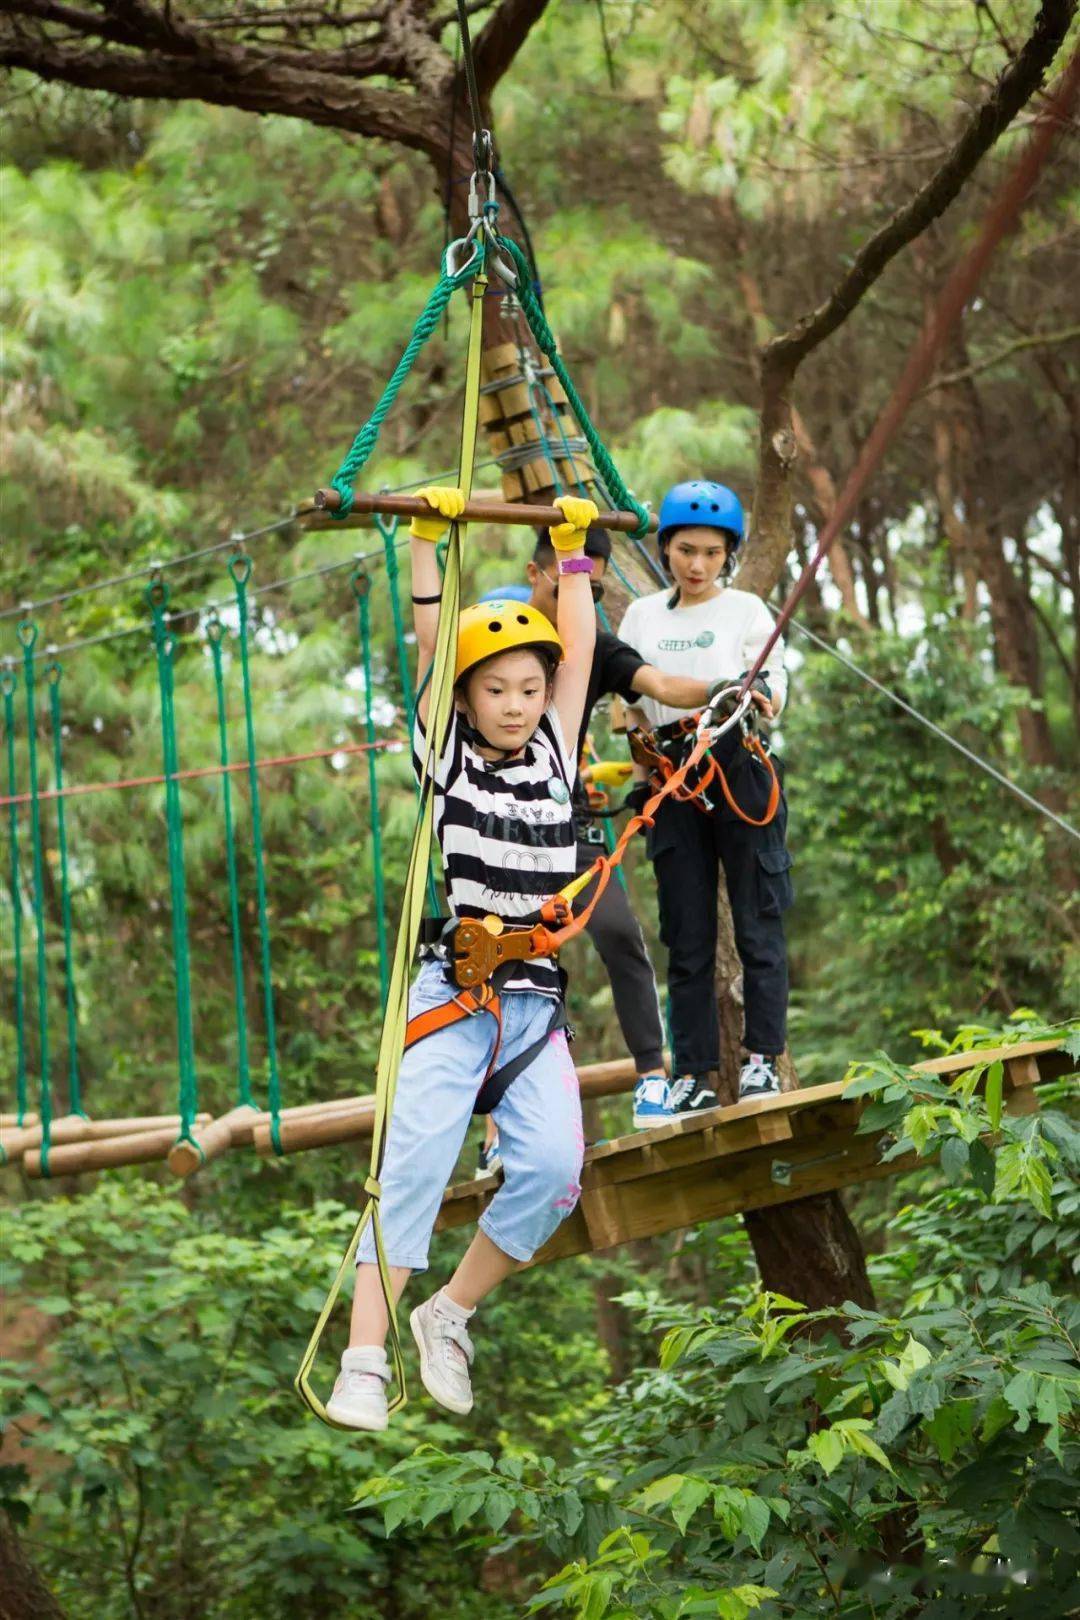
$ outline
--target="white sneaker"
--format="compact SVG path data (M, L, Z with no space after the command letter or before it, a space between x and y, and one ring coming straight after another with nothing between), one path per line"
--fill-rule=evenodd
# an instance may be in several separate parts
M421 1380L429 1393L439 1404L460 1415L468 1414L474 1405L469 1370L474 1357L474 1348L465 1325L469 1315L445 1301L441 1290L411 1312L410 1323L420 1355Z
M644 1130L670 1122L673 1117L669 1102L669 1085L665 1074L657 1073L644 1076L637 1082L634 1090L632 1123L635 1129Z
M387 1389L391 1376L387 1355L382 1346L362 1346L347 1349L341 1357L341 1369L326 1409L330 1418L346 1427L362 1430L381 1431L388 1427Z
M779 1095L781 1088L774 1058L763 1054L751 1053L742 1066L739 1077L739 1101L768 1096Z

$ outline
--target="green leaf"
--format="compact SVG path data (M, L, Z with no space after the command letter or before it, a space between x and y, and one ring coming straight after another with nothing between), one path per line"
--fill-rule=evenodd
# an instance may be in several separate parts
M688 1523L700 1506L708 1499L712 1497L713 1487L708 1481L694 1477L686 1477L671 1504L671 1515L681 1533L685 1533Z
M743 1513L742 1528L755 1551L760 1553L762 1540L767 1531L771 1516L768 1501L758 1496L749 1496L746 1501Z
M492 1531L498 1531L508 1520L514 1510L514 1500L510 1493L498 1487L487 1492L484 1505L484 1515L488 1524Z
M832 1427L817 1432L809 1437L807 1448L828 1477L840 1465L845 1451L842 1440Z
M996 1060L988 1067L985 1085L985 1102L992 1129L996 1131L1000 1129L1003 1110L1004 1067L1001 1060Z
M969 1144L959 1137L949 1137L943 1145L940 1156L941 1167L948 1181L954 1185L961 1185L966 1178L969 1160Z

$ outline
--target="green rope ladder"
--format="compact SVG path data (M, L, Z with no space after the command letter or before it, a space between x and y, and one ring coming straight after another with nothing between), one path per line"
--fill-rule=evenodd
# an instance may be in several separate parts
M44 910L44 868L41 832L37 743L34 650L38 635L38 628L28 620L19 622L17 634L23 650L31 805L31 833L33 885L32 896L36 933L36 979L39 1045L40 1083L41 1163L42 1175L47 1177L52 1118L47 992L47 967Z
M60 874L68 1070L69 1112L83 1118L87 1117L82 1105L77 1026L77 1010L73 963L72 914L65 806L63 790L62 727L60 700L60 685L63 675L62 665L55 660L47 666L54 765L54 786L56 790L57 826Z
M247 589L253 566L250 558L242 552L231 557L228 567L235 590L239 622L238 632L251 808L252 834L255 868L261 969L267 1052L267 1097L271 1120L270 1140L276 1154L282 1154L280 1132L281 1090L278 1063L265 861L252 694L248 651L250 620Z
M225 627L214 609L207 618L205 628L210 647L214 678L219 741L219 761L222 766L222 793L235 1010L237 1034L237 1105L254 1106L250 1073L249 1042L243 969L242 940L234 823L232 809L232 792L229 753L227 711L224 685L223 644Z
M164 776L176 1003L179 1088L180 1139L198 1148L193 1133L198 1104L198 1086L195 1062L191 999L191 979L183 840L183 816L177 772L179 768L174 703L174 669L175 640L167 623L168 585L159 578L150 583L145 594L151 615L158 676Z
M24 975L22 953L22 900L19 869L18 844L18 813L15 801L16 785L15 742L14 738L16 677L13 667L6 667L0 674L0 692L3 698L7 769L8 819L10 850L8 881L12 907L13 933L14 1004L16 1041L16 1077L17 1123L22 1126L27 1112L27 1076Z

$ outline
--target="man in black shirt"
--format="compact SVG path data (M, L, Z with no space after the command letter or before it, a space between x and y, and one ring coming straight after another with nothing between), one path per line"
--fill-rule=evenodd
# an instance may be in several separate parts
M586 928L601 956L610 979L616 1013L627 1046L635 1062L638 1077L634 1100L634 1126L644 1129L669 1119L663 1061L663 1027L655 977L642 932L623 885L610 881ZM598 626L596 646L581 731L577 741L577 757L580 761L595 705L603 696L616 695L631 703L643 694L669 706L691 710L703 708L710 694L706 684L659 671L608 630ZM557 615L558 576L555 553L546 531L542 531L527 570L532 604L555 623ZM579 781L575 796L579 874L591 866L605 846L601 824L589 814L585 792ZM592 590L597 601L602 596L604 575L611 555L611 540L606 531L595 528L588 531L585 550L593 562ZM591 886L580 896L579 904L588 902Z

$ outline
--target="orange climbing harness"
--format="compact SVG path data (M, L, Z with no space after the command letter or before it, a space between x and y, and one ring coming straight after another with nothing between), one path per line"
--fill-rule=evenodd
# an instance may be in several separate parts
M728 806L739 819L751 826L763 827L771 824L780 806L780 784L777 772L770 755L752 726L745 726L740 745L760 762L770 777L769 796L764 815L760 818L751 817L738 803L730 787L723 767L711 751L707 751L693 780L672 794L676 799L692 803L705 814L710 813L713 807L707 796L710 787L717 783ZM628 733L628 741L633 759L648 770L651 784L657 788L663 787L676 773L676 767L657 734L642 727L634 727ZM675 722L667 730L669 740L691 736L698 729L699 715L692 715Z
M764 827L772 820L780 803L780 786L775 767L755 733L744 728L743 745L760 758L772 777L766 815L758 822L741 811L731 795L722 769L709 752L722 733L744 722L750 708L750 696L741 696L732 715L716 728L711 727L712 707L687 722L687 736L692 729L697 737L680 767L662 755L667 772L640 812L630 818L610 854L601 855L584 871L542 905L539 922L528 928L507 928L500 918L464 919L451 926L446 935L450 963L455 981L464 990L489 989L492 975L507 963L557 956L559 950L586 927L616 868L620 865L632 838L642 829L653 826L659 806L668 798L694 802L716 776L730 806L746 822ZM595 880L595 889L588 903L575 916L571 902ZM449 1013L445 1022L454 1022L455 1014ZM466 1008L457 1016L467 1016Z

